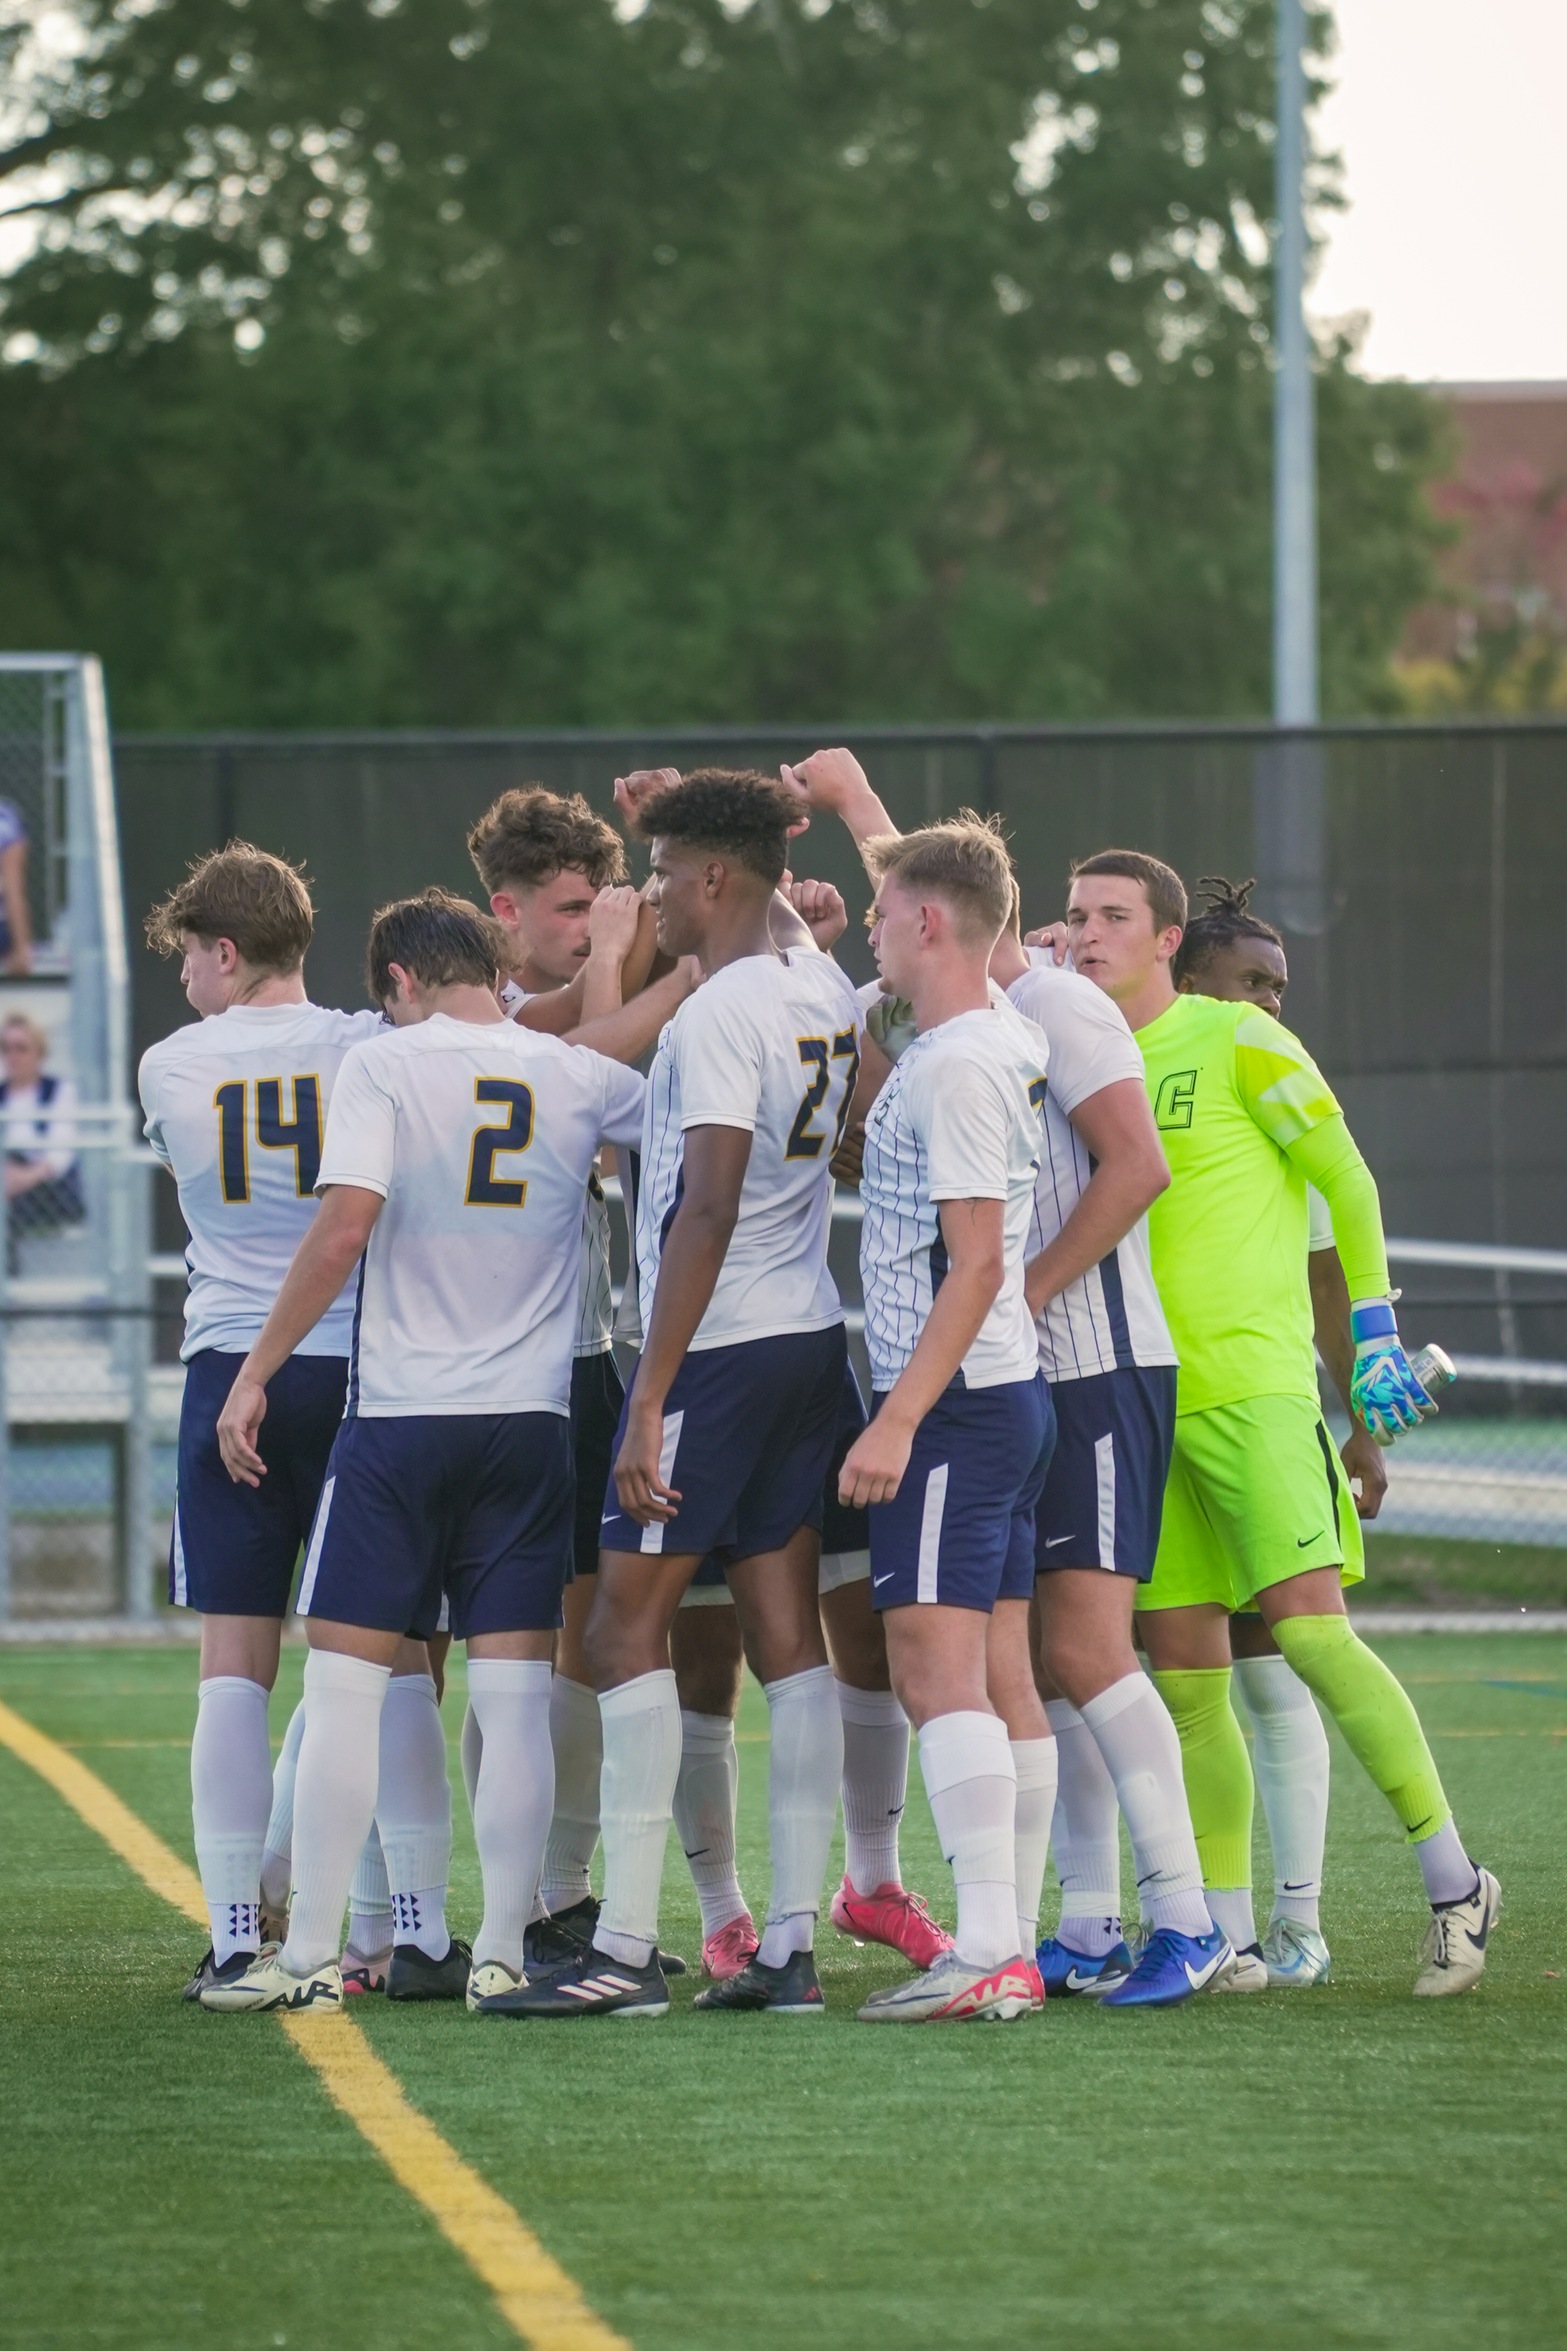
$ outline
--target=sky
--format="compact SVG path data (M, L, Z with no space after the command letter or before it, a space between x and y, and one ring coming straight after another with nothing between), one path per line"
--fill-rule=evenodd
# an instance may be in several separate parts
M1349 212L1327 217L1328 246L1309 303L1318 320L1370 313L1360 366L1369 374L1432 381L1567 381L1567 0L1334 0L1340 43L1333 70L1338 86L1316 117L1316 144L1343 156Z

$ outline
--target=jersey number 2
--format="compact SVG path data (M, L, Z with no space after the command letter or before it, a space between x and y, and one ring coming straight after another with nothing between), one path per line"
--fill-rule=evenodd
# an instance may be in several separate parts
M465 1203L522 1208L526 1199L528 1184L523 1180L497 1178L493 1169L496 1155L526 1151L533 1140L534 1096L528 1085L515 1081L482 1078L475 1081L475 1102L506 1105L510 1113L504 1123L479 1127L473 1136Z
M291 1078L293 1119L285 1121L282 1112L283 1079L257 1081L254 1092L254 1126L257 1145L270 1149L291 1149L295 1155L296 1196L307 1199L313 1194L319 1171L322 1143L322 1119L319 1078L312 1075ZM250 1198L247 1107L250 1089L246 1081L235 1080L218 1087L213 1098L219 1121L219 1162L222 1196L226 1204L245 1204Z
M840 1143L858 1072L859 1057L855 1032L852 1028L836 1034L830 1043L823 1037L808 1037L797 1040L800 1062L813 1073L791 1127L785 1153L786 1159L819 1157L827 1137L814 1131L812 1122L825 1101L829 1085L831 1060L846 1059L849 1065L832 1144L835 1153Z

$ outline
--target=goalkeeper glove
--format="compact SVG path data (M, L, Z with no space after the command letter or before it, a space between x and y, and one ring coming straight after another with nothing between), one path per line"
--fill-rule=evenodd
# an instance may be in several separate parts
M1351 1330L1355 1348L1350 1401L1357 1419L1378 1442L1390 1445L1400 1433L1417 1427L1425 1411L1433 1409L1432 1400L1416 1376L1398 1335L1393 1306L1385 1298L1354 1303L1351 1309Z

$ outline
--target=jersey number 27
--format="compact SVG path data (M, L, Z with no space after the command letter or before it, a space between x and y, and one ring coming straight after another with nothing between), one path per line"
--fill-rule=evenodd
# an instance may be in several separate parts
M828 1138L814 1129L814 1118L823 1106L828 1091L832 1060L847 1060L848 1066L831 1147L835 1154L840 1144L860 1065L856 1031L852 1028L835 1034L830 1043L825 1037L805 1037L797 1040L800 1061L812 1074L791 1127L785 1153L786 1159L818 1158Z

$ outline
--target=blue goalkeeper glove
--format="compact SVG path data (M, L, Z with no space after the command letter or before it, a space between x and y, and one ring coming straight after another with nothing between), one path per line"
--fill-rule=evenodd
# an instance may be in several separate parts
M1391 1444L1400 1434L1418 1426L1424 1412L1434 1409L1432 1400L1417 1378L1401 1342L1392 1305L1384 1298L1351 1305L1351 1330L1355 1348L1350 1400L1355 1416L1378 1443Z

